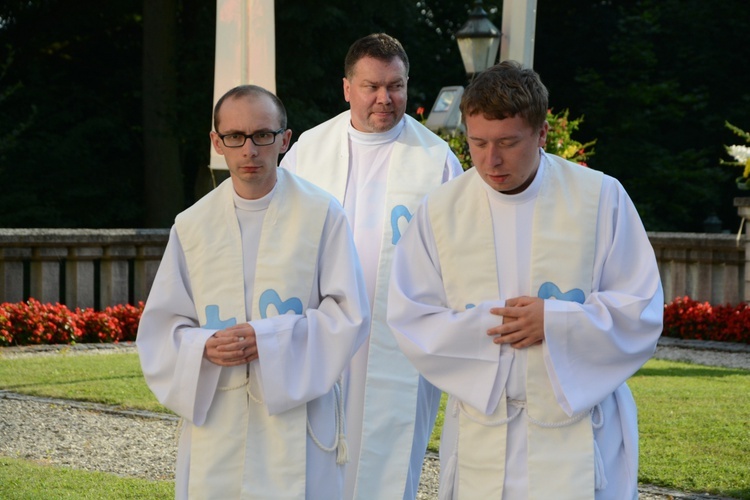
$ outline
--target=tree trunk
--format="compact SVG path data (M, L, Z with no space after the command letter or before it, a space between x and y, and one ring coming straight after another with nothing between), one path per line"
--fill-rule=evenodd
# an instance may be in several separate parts
M175 69L177 0L143 0L143 123L145 183L145 227L164 228L172 226L175 215L184 208L184 189L179 154L179 143L177 135L176 104L176 94L177 74Z

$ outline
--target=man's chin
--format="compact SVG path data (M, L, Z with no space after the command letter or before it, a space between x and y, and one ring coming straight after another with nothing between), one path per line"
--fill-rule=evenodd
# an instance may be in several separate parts
M386 132L390 130L395 126L397 122L392 119L384 120L371 123L371 128L374 132L379 133Z

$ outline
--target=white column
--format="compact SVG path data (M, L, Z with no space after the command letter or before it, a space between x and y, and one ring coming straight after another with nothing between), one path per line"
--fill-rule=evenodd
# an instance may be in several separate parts
M503 0L502 32L500 54L500 61L513 60L520 62L524 67L533 68L534 45L536 16L536 0Z
M275 68L275 29L274 0L217 0L215 69L214 84L214 105L222 95L235 86L246 84L258 85L272 92L276 93ZM211 153L209 168L214 169L227 170L226 164L222 156L218 155L209 144ZM213 105L211 112L211 127L213 125Z

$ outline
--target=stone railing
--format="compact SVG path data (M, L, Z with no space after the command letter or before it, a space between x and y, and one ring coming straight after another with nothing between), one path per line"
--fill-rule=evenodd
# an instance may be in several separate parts
M666 302L680 296L688 296L699 301L707 301L713 304L736 304L748 299L745 294L746 249L744 237L738 242L735 234L677 233L653 232L648 235L654 249L658 264Z
M18 302L32 297L44 303L63 303L70 308L81 307L103 308L112 305L145 301L167 241L169 229L117 229L107 230L79 229L0 229L0 302ZM686 296L713 304L738 303L749 298L750 286L745 283L746 264L745 236L738 242L735 234L661 233L648 233L657 258L667 303L677 296Z
M146 300L168 238L169 229L0 229L0 302L17 302L32 297L44 303L62 303L72 310L76 307L102 309L107 306L128 303L133 304Z

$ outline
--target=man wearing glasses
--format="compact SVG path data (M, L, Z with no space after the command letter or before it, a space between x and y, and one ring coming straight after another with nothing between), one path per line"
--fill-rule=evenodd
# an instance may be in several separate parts
M343 485L343 465L347 460L340 375L368 334L369 307L356 251L343 208L333 197L306 181L276 167L279 155L288 148L291 137L283 104L275 95L257 86L247 85L231 89L216 103L211 141L217 152L225 157L231 177L177 217L139 325L137 344L145 378L159 401L183 418L176 469L176 498L341 498Z

